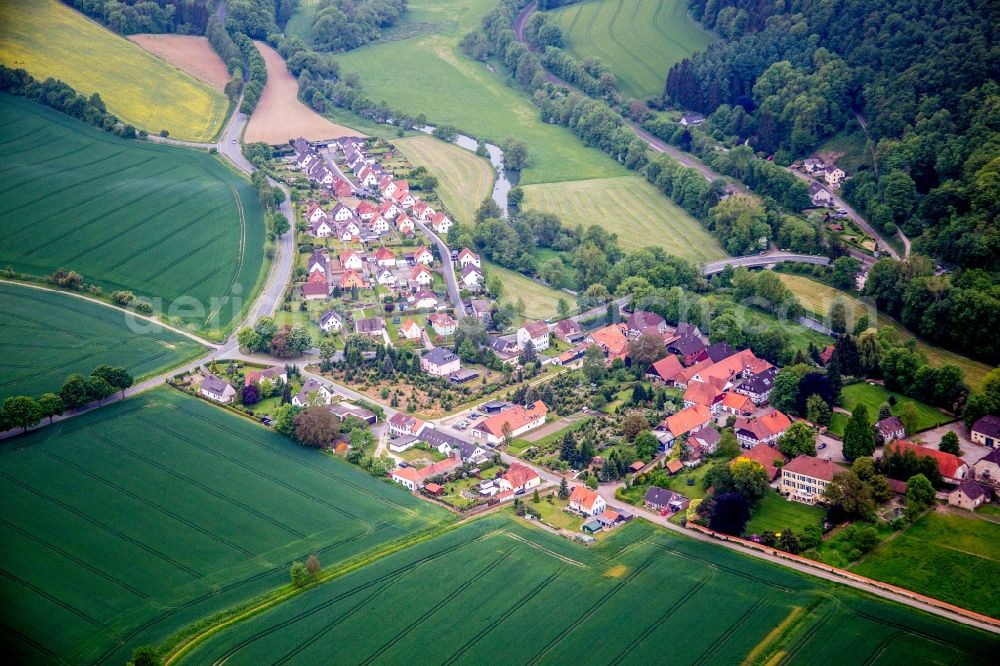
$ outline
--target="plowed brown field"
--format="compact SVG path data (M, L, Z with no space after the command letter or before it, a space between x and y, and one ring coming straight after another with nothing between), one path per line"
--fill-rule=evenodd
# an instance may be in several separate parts
M230 77L226 65L211 47L205 37L162 34L138 34L129 36L129 39L148 51L202 81L223 92Z

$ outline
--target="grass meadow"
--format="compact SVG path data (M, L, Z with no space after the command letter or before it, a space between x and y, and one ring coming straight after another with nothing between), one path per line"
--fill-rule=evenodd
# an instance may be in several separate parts
M483 270L486 276L499 275L504 283L504 292L499 302L516 304L519 299L523 300L525 307L524 316L529 319L544 319L556 316L558 300L563 297L572 308L574 304L574 298L570 295L538 283L523 275L483 259Z
M835 288L800 275L785 273L778 273L781 280L799 299L805 309L822 320L828 315L831 305L840 299L847 307L849 328L853 329L855 318L867 313L869 309L862 300ZM923 341L915 336L897 321L885 314L877 313L878 326L891 326L899 331L902 337L914 337L916 341L916 350L924 354L933 367L948 364L955 365L963 370L966 381L973 389L979 389L991 367L985 364Z
M898 416L902 413L903 405L910 403L914 404L917 410L917 430L921 431L955 420L931 406L888 390L880 385L874 385L862 382L843 387L838 404L849 411L854 411L859 404L864 404L867 408L870 420L876 419L881 405L890 401L890 397L895 397L896 401L890 408L891 413ZM842 436L843 432L835 432Z
M612 1L588 0L553 12L562 30L567 49L580 60L596 56L609 66L619 82L619 87L626 96L645 98L659 95L664 87L667 73L671 66L697 51L704 50L715 38L688 16L684 0L622 0Z
M315 552L325 568L439 521L446 513L400 489L319 452L298 446L261 426L171 389L163 388L0 445L0 498L6 510L0 520L0 597L0 625L11 663L124 663L135 646L158 643L178 629L209 614L288 582L290 564Z
M995 581L1000 573L1000 524L979 518L933 512L926 515L896 537L884 542L852 569L856 573L896 585L1000 619L1000 594L989 581Z
M597 225L618 236L619 244L624 250L634 250L649 246L661 246L669 253L689 260L695 263L727 257L716 239L685 211L661 194L643 178L633 175L619 178L608 178L556 184L541 184L524 187L525 197L522 208L554 213L569 227Z
M431 124L449 124L475 136L497 143L510 135L525 140L529 146L529 163L522 173L522 184L565 181L626 175L627 170L596 149L586 148L568 129L544 123L528 97L508 86L503 73L494 65L486 66L465 56L457 46L465 34L480 27L482 18L496 6L495 0L470 0L461 5L444 0L411 0L405 17L381 39L366 46L337 56L342 71L359 73L365 93L373 99L386 101L392 106L412 114L425 113Z
M439 179L435 191L456 221L468 225L474 224L476 210L485 198L492 194L494 174L487 160L453 144L428 136L418 136L404 139L394 139L394 143L414 165L426 167L431 174Z
M825 510L817 506L812 506L788 500L776 492L769 492L761 501L754 511L751 520L744 529L745 534L761 534L766 531L777 533L789 528L800 534L805 527L810 526L820 527L825 515Z
M183 656L182 663L403 663L419 655L420 662L476 664L503 656L503 663L662 663L666 649L671 663L764 663L782 655L785 663L898 663L902 661L987 663L1000 644L1000 638L940 620L713 546L671 534L638 520L605 536L591 548L578 545L504 514L495 514L351 572L210 636Z
M45 291L26 286L3 283L0 287L0 401L13 395L37 395L59 389L67 375L74 373L89 374L96 366L104 364L126 367L137 380L162 372L205 353L208 349L186 337L142 321L144 332L138 333L129 327L130 316L119 310L61 293Z
M229 101L223 93L110 31L57 0L33 0L29 2L0 2L0 62L10 67L22 67L38 79L51 77L63 80L82 94L99 93L110 111L126 122L155 134L166 128L174 138L195 141L211 141L221 129L230 107Z
M263 260L263 213L252 187L213 157L196 151L121 139L22 98L0 95L0 146L5 156L0 172L0 264L21 273L45 276L60 268L81 273L86 282L100 286L104 291L129 290L148 300L160 299L166 321L212 337L221 337L249 301L261 275Z

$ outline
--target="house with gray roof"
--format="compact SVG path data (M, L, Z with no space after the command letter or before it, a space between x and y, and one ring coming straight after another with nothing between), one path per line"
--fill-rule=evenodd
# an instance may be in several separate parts
M235 399L237 393L234 387L224 380L210 373L205 372L205 377L199 390L200 394L207 398L222 404L231 404Z

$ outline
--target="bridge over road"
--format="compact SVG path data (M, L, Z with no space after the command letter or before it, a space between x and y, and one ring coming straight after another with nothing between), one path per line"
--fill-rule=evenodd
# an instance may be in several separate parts
M722 272L726 266L753 268L761 268L780 263L802 263L827 266L831 264L829 257L823 256L772 251L763 254L750 256L736 257L705 263L699 266L702 275L707 277Z

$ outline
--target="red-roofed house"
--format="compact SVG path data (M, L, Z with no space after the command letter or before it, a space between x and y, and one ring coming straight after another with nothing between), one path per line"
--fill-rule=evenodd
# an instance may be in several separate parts
M446 235L454 223L443 213L439 212L432 217L432 226L435 232L439 235Z
M461 268L465 268L470 265L473 265L481 269L481 260L479 256L467 248L463 248L458 255L457 260Z
M511 490L515 492L522 490L528 490L541 484L541 479L536 471L532 468L518 462L514 462L510 466L507 472L500 477L499 484L501 490Z
M437 335L446 336L453 335L457 329L457 322L449 315L445 313L436 313L428 316L428 320Z
M472 437L485 440L488 444L495 445L504 441L504 424L509 424L511 438L515 438L527 432L544 424L548 410L545 404L540 400L527 407L517 406L485 419L472 428Z
M343 273L339 281L339 286L343 289L351 289L356 288L361 289L369 286L366 280L354 271L348 270Z
M395 413L389 420L389 429L391 434L396 435L407 435L418 436L425 426L425 422L415 417L402 413Z
M395 253L390 249L386 247L380 247L375 251L374 256L376 262L379 266L392 267L396 265L396 260Z
M587 338L601 348L609 365L616 359L621 359L624 361L627 355L628 343L625 324L614 324L592 331Z
M584 486L575 486L573 489L569 499L569 505L570 509L588 517L592 517L603 513L607 506L605 500L600 496L598 492L590 489Z
M357 208L357 213L359 218L364 221L371 221L378 212L378 208L368 201L361 201Z
M749 420L738 418L734 428L738 441L743 448L752 448L758 444L771 444L776 442L791 425L791 420L779 410L774 410L757 418Z
M779 469L776 464L778 462L784 463L787 458L776 449L766 444L758 444L748 451L741 453L737 459L742 458L747 458L755 461L761 464L764 468L769 481L773 481L779 476Z
M792 500L807 504L814 504L822 499L822 494L827 485L832 481L834 474L844 470L831 461L804 455L800 455L782 467L781 476L780 491Z
M395 220L395 225L398 231L403 234L410 234L414 232L415 226L413 221L404 213L400 213Z
M405 467L392 470L391 477L393 481L407 488L412 492L416 492L420 487L422 483L422 478L418 471L411 467Z
M711 413L707 407L699 404L685 409L666 418L657 426L657 430L667 433L667 442L675 440L691 431L707 425L712 419Z
M245 374L245 386L249 386L252 384L256 384L263 379L267 379L273 382L280 381L284 383L288 381L287 373L283 367L273 366L259 371L247 371Z
M657 361L647 370L646 375L654 381L668 385L673 384L674 380L684 369L679 359L673 355L669 355L664 358Z
M410 275L410 279L422 286L427 286L433 282L433 273L424 265L420 264L415 266Z
M402 338L408 340L418 340L421 338L422 332L420 328L413 319L407 318L400 327L399 331Z
M723 394L721 402L719 404L721 410L726 413L747 417L751 415L756 407L752 400L746 396L737 393L732 391L728 391Z
M943 480L948 483L958 484L969 476L969 467L961 458L932 448L924 447L908 441L900 440L885 446L885 454L887 455L891 452L903 452L910 451L919 457L930 457L936 461Z
M363 266L363 261L360 253L354 250L347 250L342 252L339 257L341 264L345 270L358 271L362 270Z
M433 253L428 248L421 246L416 249L413 254L414 263L428 265L433 263L434 259Z

